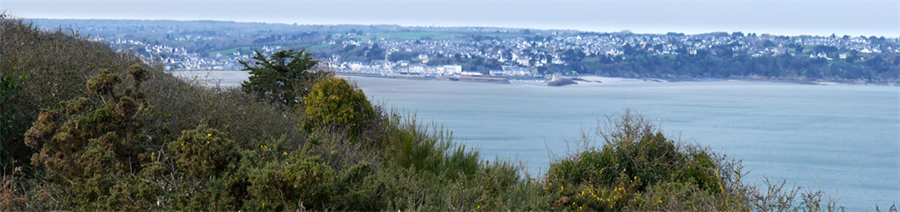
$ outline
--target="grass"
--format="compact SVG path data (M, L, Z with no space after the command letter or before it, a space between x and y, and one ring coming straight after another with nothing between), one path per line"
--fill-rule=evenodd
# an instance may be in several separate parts
M210 52L207 54L211 57L215 57L217 53L223 54L224 55L228 55L232 54L236 51L247 52L249 52L256 49L260 49L263 47L259 46L261 47L237 47L229 49L222 50Z
M315 52L320 51L324 49L330 49L335 47L337 45L325 44L320 44L318 45L314 45L306 47L304 48L308 50L307 51L311 52Z
M387 40L417 40L425 38L429 38L438 40L455 38L460 37L466 37L462 34L452 33L430 32L396 32L394 33L374 33L369 36L355 36L363 40L371 40L377 38L384 38Z

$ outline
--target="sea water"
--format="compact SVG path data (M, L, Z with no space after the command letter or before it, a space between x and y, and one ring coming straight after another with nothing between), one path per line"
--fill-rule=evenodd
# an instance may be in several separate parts
M838 203L851 211L874 210L876 203L883 208L900 201L900 91L897 87L850 85L807 85L761 82L727 81L660 83L643 82L597 83L558 87L530 84L496 84L465 82L406 80L344 76L359 85L373 102L414 114L417 119L434 122L452 131L456 141L478 149L485 160L503 159L524 161L528 172L534 177L546 172L551 158L565 156L568 150L575 150L582 132L592 129L608 116L619 114L628 108L661 126L665 134L710 147L732 159L739 159L750 172L742 181L761 185L765 176L775 181L786 179L789 186L800 186L817 188L838 199Z

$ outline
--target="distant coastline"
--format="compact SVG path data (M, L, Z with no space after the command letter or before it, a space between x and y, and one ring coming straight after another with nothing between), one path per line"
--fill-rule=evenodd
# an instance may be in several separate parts
M566 77L573 81L570 85L580 86L589 85L607 85L633 83L666 83L691 82L731 81L784 83L810 85L863 85L886 86L900 86L900 84L882 83L849 82L839 81L772 79L732 78L721 79L719 78L701 78L681 80L671 80L651 78L637 78L613 77L590 75L582 75L584 76ZM503 77L474 77L452 76L428 76L406 75L388 75L365 73L339 72L337 76L380 78L385 78L411 80L436 80L470 82L505 84L525 84L546 85L551 80L541 77L535 77L527 78L517 77L513 78ZM249 77L249 72L237 70L219 70L211 71L170 71L173 75L184 78L190 77L194 77L201 82L211 86L219 85L225 87L238 86Z
M549 30L484 27L404 27L393 25L294 25L201 21L97 20L27 19L38 27L47 31L77 25L82 34L91 34L89 39L110 45L114 50L131 51L148 61L160 60L165 70L232 70L241 68L239 61L250 61L256 52L266 55L285 49L305 50L337 72L369 72L374 73L443 76L448 74L470 76L537 77L558 74L569 76L597 75L611 77L659 79L671 82L717 79L760 80L806 84L900 85L900 37L854 36L846 35L816 36L804 35L788 36L749 32L714 32L695 34L672 32L664 34L643 34L627 32L595 32L572 30ZM458 78L464 80L482 81L482 78ZM489 82L503 82L492 78Z

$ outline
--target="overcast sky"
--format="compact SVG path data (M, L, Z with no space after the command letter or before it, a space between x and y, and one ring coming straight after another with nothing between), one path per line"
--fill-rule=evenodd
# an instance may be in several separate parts
M900 0L855 1L851 0L791 0L783 1L761 0L696 0L686 1L664 0L641 1L587 0L556 1L500 0L485 1L473 0L456 1L444 0L365 0L307 1L297 0L261 1L195 0L191 1L163 0L159 1L141 0L90 0L72 1L50 0L0 0L0 9L15 17L28 18L117 19L221 20L244 22L266 22L312 24L398 24L404 26L482 26L551 29L571 29L606 32L628 30L639 33L683 32L689 34L721 31L781 35L852 35L899 37L900 33Z

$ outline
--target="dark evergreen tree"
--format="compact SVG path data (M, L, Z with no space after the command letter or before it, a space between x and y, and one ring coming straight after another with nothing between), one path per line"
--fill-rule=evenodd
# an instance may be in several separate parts
M302 97L308 92L306 86L302 86L314 79L311 73L311 69L319 63L310 57L310 53L307 53L303 50L297 51L290 49L276 52L267 58L258 51L255 51L255 65L251 66L248 61L239 61L244 66L244 70L249 70L251 75L248 80L241 84L244 92L256 95L259 99L268 101L289 107L297 105Z

